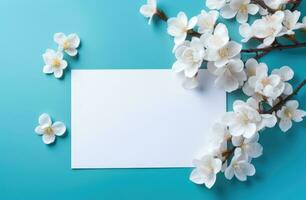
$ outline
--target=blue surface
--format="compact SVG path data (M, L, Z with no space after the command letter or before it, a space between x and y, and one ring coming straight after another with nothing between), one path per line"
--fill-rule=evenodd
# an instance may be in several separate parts
M61 81L42 73L43 60L41 56L47 48L57 48L52 38L54 33L59 31L67 33L76 32L81 37L82 45L77 59L68 58L71 69L114 68L170 68L175 58L171 52L173 44L172 40L166 33L165 23L156 23L148 27L146 20L137 11L146 0L131 1L115 0L53 0L46 1L0 0L0 22L1 26L0 37L0 64L1 68L0 91L0 199L104 199L110 200L129 199L174 199L178 200L193 199L199 200L224 199L306 199L306 144L305 121L295 125L287 134L281 133L278 128L266 131L261 138L264 149L264 156L255 160L257 174L245 183L225 180L221 174L214 188L210 190L192 183L188 179L191 169L152 169L70 170L70 132L63 138L58 138L55 145L48 146L43 144L40 137L33 133L40 113L47 112L55 119L65 122L70 130L70 74L69 69ZM306 76L305 60L306 48L272 53L264 59L271 68L289 64L295 71L296 76L293 82L295 85ZM189 16L198 14L205 4L203 0L188 1L184 0L161 0L160 5L171 17L183 9ZM306 108L306 89L296 97L301 101L301 107ZM235 98L241 97L239 93L229 95L229 106ZM306 1L301 5L305 14ZM239 38L234 30L232 36Z

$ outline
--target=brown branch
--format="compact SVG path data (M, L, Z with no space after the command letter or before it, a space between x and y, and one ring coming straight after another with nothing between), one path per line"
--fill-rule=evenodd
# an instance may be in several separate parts
M283 104L284 106L286 102L292 98L293 98L293 96L297 94L302 87L306 84L306 79L304 79L290 95L283 99L282 99L275 105L270 109L264 112L264 114L271 114L276 111L282 108Z
M156 15L162 20L166 22L167 22L168 18L166 14L161 10L157 9L156 11Z
M268 10L267 11L270 13L273 13L277 11L273 9L272 9L265 4L262 0L252 0L251 2L255 4L257 4L263 8Z
M275 50L279 49L280 50L284 49L288 49L304 47L306 46L306 42L302 43L301 43L289 45L283 45L279 44L272 46L262 48L246 49L241 50L241 52L246 53L251 53L262 52Z

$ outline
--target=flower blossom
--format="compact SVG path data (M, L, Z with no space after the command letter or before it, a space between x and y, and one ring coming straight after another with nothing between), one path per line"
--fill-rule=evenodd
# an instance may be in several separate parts
M195 159L194 162L195 167L196 167L192 172L190 176L190 180L195 183L198 184L206 184L204 185L208 188L211 188L214 184L216 180L216 175L221 169L222 165L222 161L218 158L214 158L214 157L209 155L205 155L199 160Z
M155 14L156 14L157 10L157 5L156 0L147 0L147 4L141 6L139 11L144 17L149 18L149 19L148 23L151 24L152 19Z
M80 43L80 39L78 35L74 33L67 36L63 33L57 33L55 34L54 35L54 40L59 46L58 50L66 52L69 56L76 56L78 52L77 49L78 48Z
M168 34L169 34L174 37L174 41L176 45L180 44L184 42L187 36L187 32L195 27L197 23L197 17L192 17L188 22L188 19L185 13L183 12L179 12L177 16L177 17L170 18L167 22L168 26L167 30Z
M244 66L243 62L239 59L234 59L229 61L226 65L219 67L216 66L214 62L208 62L207 69L213 74L217 76L215 83L217 87L222 88L227 92L231 92L237 89L242 86L244 82L247 78L245 73L244 70Z
M197 16L198 20L197 19L197 24L199 28L198 27L198 32L202 34L207 33L212 33L214 29L215 25L219 15L219 12L214 10L207 12L203 10L202 10L200 14L200 15Z
M299 23L298 21L300 17L301 13L300 12L296 10L292 12L293 11L288 10L285 10L284 13L284 19L282 23L283 23L283 29L279 36L284 35L293 35L296 33L293 31L304 27L304 25L303 23Z
M232 144L237 147L240 147L243 154L245 154L249 157L252 158L256 158L262 155L263 149L262 145L258 143L259 138L259 134L257 132L253 137L249 138L245 138L241 136L237 137L232 137Z
M300 106L299 105L298 101L294 100L290 100L286 102L286 104L280 108L282 109L277 111L277 115L280 119L279 125L280 129L284 132L287 132L292 126L292 121L296 122L300 122L302 121L304 116L306 116L306 112L302 110L296 109Z
M62 136L66 131L66 127L64 123L58 121L52 124L52 122L50 117L48 114L44 113L45 114L40 115L39 120L39 124L35 129L35 131L38 135L42 135L42 139L45 144L50 144L54 142L57 135L58 136Z
M221 16L226 19L230 19L235 17L236 16L237 21L240 23L246 23L248 20L248 15L255 15L259 10L259 6L255 4L252 4L250 0L231 0L230 3L225 6L221 9Z
M227 1L228 0L206 0L206 7L212 10L214 10L214 9L218 10L225 6Z
M63 71L67 66L67 60L66 62L63 58L63 53L59 51L57 51L57 52L51 49L47 49L45 53L44 52L43 57L45 64L45 65L43 68L43 72L47 74L55 73L54 74L54 75L57 79L58 78L62 77L63 73Z
M239 148L236 148L234 154L234 155L228 168L226 168L225 173L225 177L228 179L232 179L234 175L238 180L242 181L246 181L247 180L247 176L252 176L254 175L256 171L254 166L251 163L250 164L246 155L241 152L243 151Z
M175 72L179 72L184 71L185 76L189 78L191 78L195 76L202 64L205 54L203 43L199 38L193 37L191 41L186 41L182 44L177 47L175 51L175 55L177 59L177 61L173 64L172 68Z
M289 2L289 0L264 0L264 3L269 7L272 9L275 9L276 10L280 8L285 4Z

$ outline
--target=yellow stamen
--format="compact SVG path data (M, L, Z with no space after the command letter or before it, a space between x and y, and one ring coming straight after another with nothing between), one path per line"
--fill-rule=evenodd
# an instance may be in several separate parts
M61 62L60 59L56 58L55 58L52 63L52 66L57 68L61 66Z

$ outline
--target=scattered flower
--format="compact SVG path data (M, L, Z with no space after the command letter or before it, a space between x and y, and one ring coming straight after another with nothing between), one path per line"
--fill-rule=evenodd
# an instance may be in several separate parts
M300 106L299 105L298 101L294 100L290 100L286 102L286 104L281 108L282 109L277 111L277 115L280 119L279 125L280 129L284 132L287 132L292 126L292 121L299 122L301 122L302 121L304 116L306 116L306 112L302 110L296 109Z
M229 4L225 5L221 10L221 16L226 19L230 19L235 17L236 16L237 21L240 23L246 23L248 20L248 15L255 15L259 10L259 6L255 4L252 4L250 0L231 0Z
M188 19L185 13L183 12L179 12L177 16L177 17L172 18L168 19L167 24L168 24L168 28L167 30L170 35L174 37L174 41L176 45L180 44L184 42L187 36L187 32L195 27L197 23L197 17L192 17L188 22Z
M207 12L203 10L202 10L200 14L197 18L198 18L197 22L198 28L198 32L203 34L204 33L212 33L214 29L216 23L219 16L219 12L214 10Z
M217 76L215 83L217 87L222 88L227 92L231 92L237 89L242 86L244 82L247 78L245 73L244 70L244 66L243 62L239 59L235 59L231 60L225 65L221 67L217 67L214 62L208 62L207 69L213 74Z
M157 10L157 5L156 0L147 0L147 4L141 6L139 11L144 17L149 18L149 22L147 23L151 24L152 19L155 14L156 14Z
M220 159L212 157L213 156L207 155L205 156L204 156L199 160L194 160L194 164L196 168L193 170L190 176L190 180L195 183L198 184L206 184L204 185L208 188L211 188L214 184L216 180L216 174L220 171L222 166L222 162Z
M45 65L43 68L43 73L49 74L54 73L54 75L57 79L58 78L62 77L63 73L63 71L67 66L68 65L66 61L63 58L63 53L59 51L55 51L51 49L47 49L45 53L44 52L43 57L45 64Z
M173 64L172 68L175 72L179 72L184 71L184 73L186 77L191 78L195 76L200 68L204 58L205 54L203 43L199 38L193 37L191 41L186 41L182 44L177 47L175 51L175 55L177 59L177 61Z
M57 136L61 136L66 132L66 128L64 123L58 121L52 124L52 122L50 117L48 114L44 113L45 114L40 115L39 120L38 119L39 124L35 129L35 131L38 135L42 135L42 139L45 144L50 144L54 142L56 137Z
M250 163L248 162L248 158L242 152L241 148L236 148L234 154L234 155L228 168L226 168L225 173L225 177L230 180L235 175L236 178L241 181L245 181L247 180L247 176L252 176L254 175L256 171L254 166Z
M77 34L74 33L67 36L63 33L55 33L54 36L54 40L59 46L58 50L66 52L69 56L76 56L78 52L77 53L77 48L78 48L80 43L80 39Z

